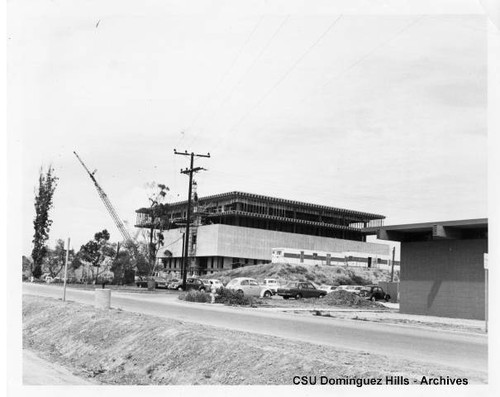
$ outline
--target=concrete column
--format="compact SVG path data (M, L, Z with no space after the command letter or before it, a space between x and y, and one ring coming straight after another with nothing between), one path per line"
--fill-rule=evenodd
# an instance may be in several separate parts
M111 291L110 289L97 289L96 287L95 292L95 299L94 306L99 309L110 309Z

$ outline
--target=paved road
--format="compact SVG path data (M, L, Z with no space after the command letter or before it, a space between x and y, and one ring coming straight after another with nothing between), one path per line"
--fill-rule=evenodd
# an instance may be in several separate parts
M168 294L148 295L129 293L121 293L112 291L112 307L125 310L243 331L280 337L340 348L381 354L475 371L487 371L487 337L482 335L423 329L397 325L318 317L304 317L286 313L273 312L260 309L237 308L215 305L204 305L178 301L175 295ZM22 293L60 298L62 297L62 287L55 286L24 283ZM67 300L93 304L94 299L94 291L89 291L67 288Z
M35 353L28 350L23 350L23 385L92 385L95 384L74 375L66 368L43 359L36 355Z

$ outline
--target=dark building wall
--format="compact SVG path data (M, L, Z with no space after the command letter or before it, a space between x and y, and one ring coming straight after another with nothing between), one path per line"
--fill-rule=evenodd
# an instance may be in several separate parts
M400 312L404 313L473 319L485 319L485 284L483 259L488 247L487 240L483 239L473 240L437 240L425 242L403 242L401 248L401 265Z

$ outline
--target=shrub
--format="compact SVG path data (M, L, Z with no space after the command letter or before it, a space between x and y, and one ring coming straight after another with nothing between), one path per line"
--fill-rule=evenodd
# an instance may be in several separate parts
M370 280L368 280L364 278L353 273L351 276L352 284L355 285L363 285L370 284Z
M228 305L237 305L254 306L255 304L253 297L249 296L245 296L231 289L221 288L215 298L215 303L222 303Z
M211 301L211 295L203 291L190 290L190 291L183 293L179 294L179 299L182 300L193 302L199 302L206 303Z
M337 277L334 284L341 285L351 285L352 283L350 278L345 276L341 276Z

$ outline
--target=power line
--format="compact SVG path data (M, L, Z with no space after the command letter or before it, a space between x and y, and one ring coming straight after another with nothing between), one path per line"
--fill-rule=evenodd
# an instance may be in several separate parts
M174 244L184 238L183 237L182 235L181 237L180 237L169 244L168 244L162 247L165 248L166 248Z
M261 105L267 98L288 76L298 65L319 43L330 31L337 23L341 19L342 15L338 16L327 28L308 48L301 56L299 56L291 66L261 98L257 102L254 106L250 109L241 117L239 121L226 131L226 133L232 131L242 123L248 116L251 113ZM225 135L225 134L219 138L220 139L216 142L216 146L220 142Z
M373 48L369 51L363 56L343 70L338 74L328 79L321 87L325 87L334 79L340 78L343 75L347 73L347 72L361 63L371 56L372 54L388 44L393 41L403 33L421 21L425 16L421 16L413 21L412 21L407 25L394 34L392 37Z
M232 97L236 89L243 81L248 74L254 67L257 63L257 62L265 52L286 23L291 16L287 15L272 35L268 40L259 53L254 59L250 65L245 71L238 81L233 87L225 98L221 101L217 110L212 115L211 120L215 120L218 115L223 107ZM191 142L192 143L199 133L198 132Z
M191 131L192 128L195 124L199 117L203 112L210 101L221 85L222 83L232 70L241 56L245 47L246 47L260 26L264 18L263 14L256 24L251 32L248 36L230 65L221 78L214 89L212 90L207 99L202 106L198 106L197 112L196 112L194 117L187 129L187 131ZM192 143L198 134L190 141L190 145Z

